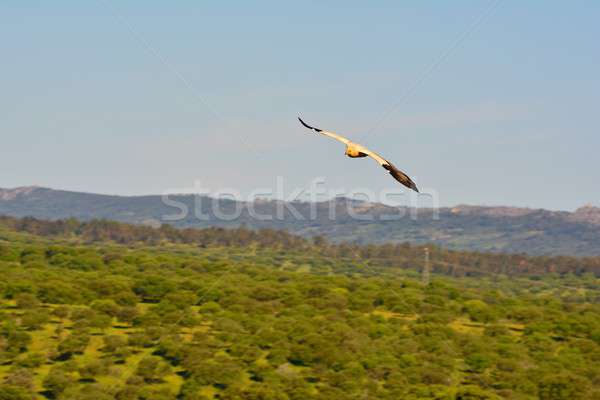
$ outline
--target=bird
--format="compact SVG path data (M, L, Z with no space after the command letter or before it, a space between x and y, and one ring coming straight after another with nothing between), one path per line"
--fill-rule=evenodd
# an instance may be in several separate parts
M303 126L313 131L335 139L346 145L345 155L351 158L360 158L369 156L378 162L383 168L387 170L392 177L403 185L413 190L418 193L419 191L415 183L403 172L397 168L390 162L382 157L378 154L359 144L355 143L344 137L338 134L311 126L307 124L299 117L297 118Z

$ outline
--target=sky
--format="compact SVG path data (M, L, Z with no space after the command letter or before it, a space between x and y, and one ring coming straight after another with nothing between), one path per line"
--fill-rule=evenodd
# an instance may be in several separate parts
M376 193L402 189L374 160L346 158L342 144L307 131L298 124L297 115L313 125L342 134L377 151L411 176L425 192L433 193L442 207L460 204L521 206L569 211L588 203L600 206L600 78L600 3L595 1L544 1L368 2L356 1L258 2L60 1L48 2L7 0L0 3L0 111L0 188L36 185L59 189L127 195L204 190L213 193L228 189L246 196L284 183L283 199L320 177L325 192L343 194L361 187ZM424 207L432 202L426 197L411 200Z

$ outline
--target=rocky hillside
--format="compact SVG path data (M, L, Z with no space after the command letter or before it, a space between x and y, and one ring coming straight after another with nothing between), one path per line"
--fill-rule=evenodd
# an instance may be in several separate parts
M99 218L154 225L168 223L181 228L214 226L231 227L244 224L251 228L266 228L283 229L306 236L326 236L331 240L364 243L378 243L389 242L434 243L453 249L506 252L521 252L538 255L572 255L583 256L600 255L600 207L585 206L574 212L554 211L508 207L461 206L436 210L397 208L380 204L360 202L342 198L320 203L265 201L246 203L189 195L170 196L168 204L159 196L114 196L65 191L36 187L25 187L13 189L0 189L0 214L19 217L30 216L46 219L62 219L71 217L83 220Z

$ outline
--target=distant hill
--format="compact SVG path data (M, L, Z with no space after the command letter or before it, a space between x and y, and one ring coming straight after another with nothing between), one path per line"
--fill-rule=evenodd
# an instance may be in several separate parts
M268 201L264 200L251 203L236 202L231 200L219 200L191 195L170 195L170 205L164 203L160 195L140 196L116 196L66 191L37 187L24 187L13 189L0 189L0 214L18 217L31 216L44 219L62 219L71 217L83 220L104 219L140 224L156 225L168 223L180 228L216 226L283 229L305 236L324 236L333 241L344 241L361 243L408 242L417 244L432 243L451 249L553 255L600 256L600 208L587 206L572 212L506 207L460 206L438 210L398 208L375 203L368 203L342 198L320 203ZM188 211L185 217L175 218L182 208Z

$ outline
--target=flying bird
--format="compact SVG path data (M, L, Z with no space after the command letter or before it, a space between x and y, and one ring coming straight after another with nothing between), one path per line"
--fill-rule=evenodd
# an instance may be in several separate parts
M398 169L391 163L376 153L359 144L355 143L344 137L335 133L327 131L308 125L298 116L299 121L303 126L316 132L333 138L341 142L346 145L345 155L352 158L371 157L377 161L383 168L387 170L392 177L405 186L417 192L419 192L415 183L404 173Z

